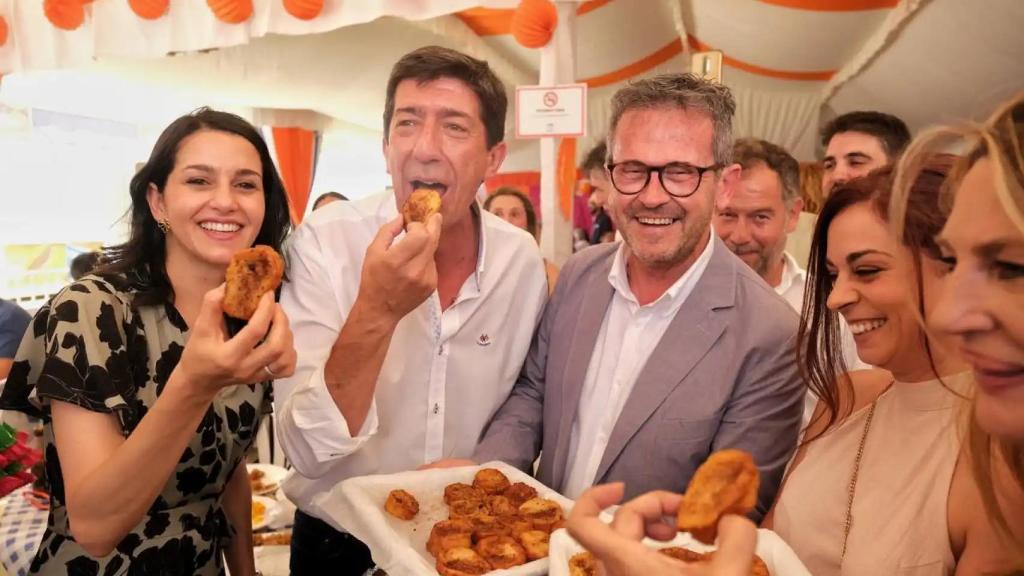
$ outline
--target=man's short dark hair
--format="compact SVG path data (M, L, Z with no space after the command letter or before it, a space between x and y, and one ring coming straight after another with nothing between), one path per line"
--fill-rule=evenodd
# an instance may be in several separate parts
M588 152L581 166L584 178L593 170L603 170L606 162L607 150L606 142L603 139Z
M403 80L411 79L421 84L442 78L453 78L464 82L476 95L479 100L481 119L486 129L488 149L504 140L505 122L508 102L505 87L486 62L454 50L437 46L427 46L406 54L393 66L387 86L385 108L383 119L385 140L389 139L390 122L395 111L395 94L398 86Z
M837 133L856 132L867 134L876 138L880 141L889 161L894 161L902 152L911 140L910 131L904 122L896 116L876 111L855 111L838 116L827 123L821 131L821 141L823 148L827 148L830 141Z
M349 199L342 194L334 191L330 191L322 194L317 197L314 201L312 205L312 210L315 210L319 208L322 201L326 199L331 198L342 201L348 201Z
M744 170L750 169L760 163L777 174L782 185L782 199L787 207L791 207L796 199L800 197L800 167L798 161L782 147L767 141L754 138L745 138L735 141L733 149L733 161L741 165Z

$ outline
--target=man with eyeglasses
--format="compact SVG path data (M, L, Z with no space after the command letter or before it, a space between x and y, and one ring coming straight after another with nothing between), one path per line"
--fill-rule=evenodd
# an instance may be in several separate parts
M512 393L490 422L473 461L502 460L528 471L539 453L538 479L573 499L592 484L623 481L627 498L652 490L683 490L698 466L714 451L734 447L752 453L762 475L754 520L760 519L773 502L786 464L795 448L801 420L803 388L794 357L798 315L711 232L714 204L725 200L741 169L731 161L733 100L728 88L684 73L644 79L620 90L613 99L606 168L614 190L608 200L609 213L625 242L597 246L574 255L566 264Z

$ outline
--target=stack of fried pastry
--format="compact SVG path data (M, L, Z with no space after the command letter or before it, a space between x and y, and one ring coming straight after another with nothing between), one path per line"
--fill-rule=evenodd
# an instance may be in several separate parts
M455 483L445 487L444 500L449 508L449 518L434 525L426 545L431 555L435 557L437 570L443 576L460 576L484 574L493 570L509 568L547 557L550 533L563 525L563 510L559 504L551 500L539 498L535 489L524 483L511 483L505 475L496 469L482 469L476 475L472 484Z

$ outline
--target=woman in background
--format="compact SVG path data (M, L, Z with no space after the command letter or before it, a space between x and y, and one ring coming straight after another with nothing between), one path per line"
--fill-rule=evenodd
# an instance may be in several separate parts
M539 242L539 226L534 208L529 198L517 189L509 187L501 187L486 198L483 208L515 226L527 231ZM558 267L545 258L544 261L549 295L553 292L559 271Z

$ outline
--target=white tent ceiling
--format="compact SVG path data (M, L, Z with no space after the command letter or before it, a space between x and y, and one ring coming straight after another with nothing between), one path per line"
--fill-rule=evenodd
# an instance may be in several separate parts
M786 145L804 161L817 156L816 133L823 118L855 109L879 109L904 117L913 130L946 119L983 116L998 101L1024 88L1024 2L1017 0L691 0L598 0L576 18L578 77L599 83L611 76L619 81L591 88L587 144L604 131L608 101L631 66L642 75L689 69L689 50L707 45L725 52L724 81L734 89L738 103L736 134L758 136ZM331 121L379 131L384 87L391 64L402 54L424 44L444 44L489 60L509 86L537 82L539 51L521 48L508 33L475 33L470 12L461 18L449 13L482 3L492 8L514 8L515 0L479 2L452 0L328 0L322 17L307 24L281 14L280 0L258 0L251 22L231 28L212 19L203 0L174 0L165 22L134 21L123 0L95 0L89 20L75 33L56 32L40 15L21 9L30 0L0 0L0 15L15 13L11 41L0 49L0 70L18 70L0 83L0 100L12 106L45 108L104 117L136 109L145 114L137 99L173 97L192 102L260 108L272 122L276 110L309 110L288 120L320 127ZM508 170L535 168L533 142L519 142ZM48 52L28 38L31 25L50 35ZM112 30L103 18L117 19L117 36L100 35L96 30ZM154 59L155 54L183 50L190 53ZM186 28L182 23L205 19L203 25ZM149 48L132 52L132 43ZM222 46L204 54L194 50ZM416 18L376 17L389 14Z

